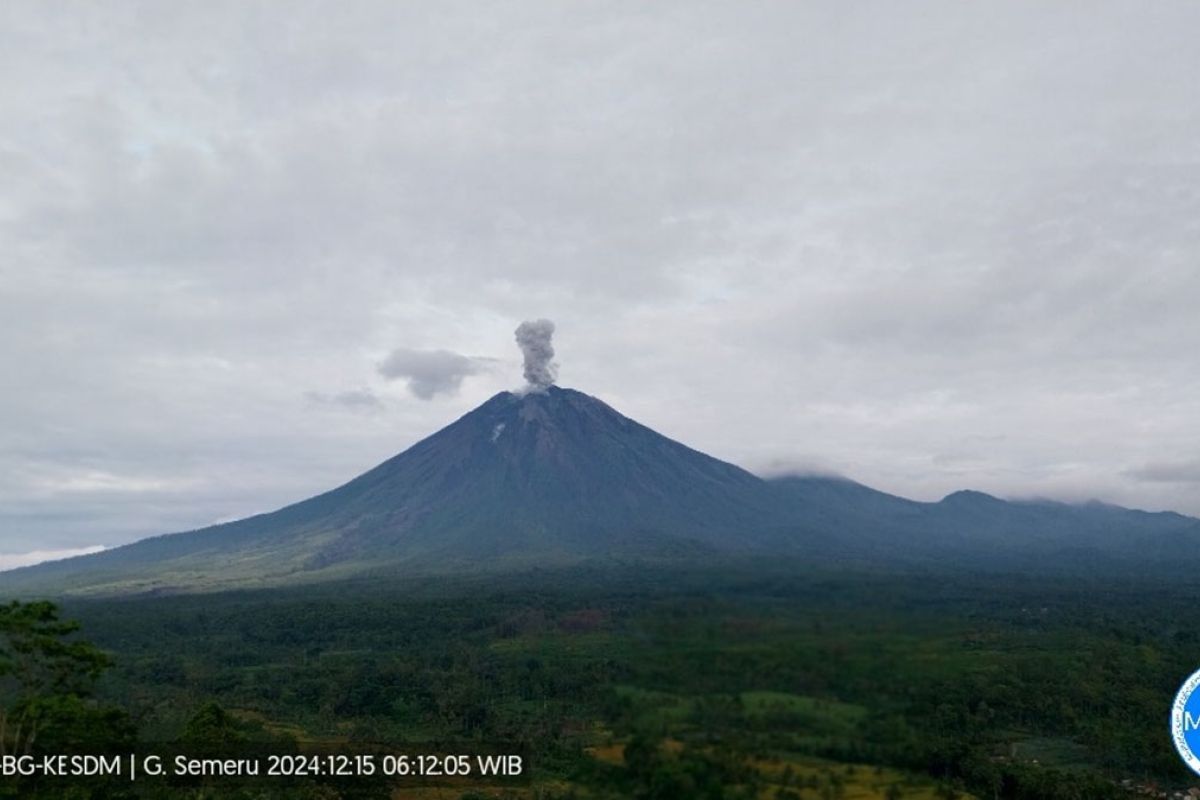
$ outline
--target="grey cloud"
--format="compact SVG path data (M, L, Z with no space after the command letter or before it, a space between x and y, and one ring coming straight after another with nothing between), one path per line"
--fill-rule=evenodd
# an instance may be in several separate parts
M352 411L369 412L380 411L383 407L383 403L374 392L364 389L341 391L333 394L314 391L307 392L305 396L310 402L320 405L330 405L344 408Z
M483 360L444 350L416 350L404 348L396 348L378 366L378 373L389 380L405 379L410 391L418 398L428 400L439 394L456 394L465 378L481 372Z
M1161 483L1200 483L1200 459L1195 460L1168 462L1153 462L1134 469L1128 470L1126 474L1138 481Z

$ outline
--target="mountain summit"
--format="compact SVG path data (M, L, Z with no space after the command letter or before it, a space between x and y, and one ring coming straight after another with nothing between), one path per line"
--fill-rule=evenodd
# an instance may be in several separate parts
M551 385L520 393L502 392L436 433L336 489L273 512L199 530L155 537L101 553L0 573L0 591L146 592L277 584L340 577L379 569L413 572L469 571L563 564L589 559L652 560L741 555L859 563L993 567L1097 564L1108 567L1195 560L1200 550L1200 521L1174 514L1150 514L1107 506L1005 501L975 492L958 492L937 503L922 503L888 495L842 478L798 477L766 480L658 434L587 394Z
M540 560L544 558L608 554L614 545L644 553L690 541L718 546L751 533L771 518L773 496L765 482L746 471L681 445L622 415L594 397L552 386L522 394L502 392L449 426L338 489L288 510L323 537L305 566L314 567L363 558L467 564L480 559Z

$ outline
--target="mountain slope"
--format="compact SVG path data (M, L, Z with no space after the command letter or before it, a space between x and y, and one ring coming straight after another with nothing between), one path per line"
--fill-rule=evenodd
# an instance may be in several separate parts
M525 394L501 393L447 427L335 490L268 514L192 532L157 537L94 555L40 565L0 575L0 588L73 583L78 575L91 585L140 590L244 579L284 580L322 571L333 574L388 563L429 569L494 567L499 563L549 563L595 556L668 557L730 549L765 549L778 519L777 498L767 483L752 474L675 442L621 415L599 400L572 390L552 387L543 392Z

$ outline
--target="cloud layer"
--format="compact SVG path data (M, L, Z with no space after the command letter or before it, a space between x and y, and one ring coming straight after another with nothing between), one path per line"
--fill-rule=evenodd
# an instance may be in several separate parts
M687 443L752 468L812 463L891 491L929 498L966 486L1002 494L1087 498L1200 513L1194 483L1164 477L1200 459L1200 197L1198 4L1166 0L1148 11L1125 2L681 3L603 7L551 2L402 4L365 1L346 6L304 1L282 12L235 2L83 5L7 4L0 12L0 109L0 327L0 550L15 552L109 544L269 509L331 487L412 443L521 377L511 332L519 321L544 312L557 321L562 380ZM499 359L484 371L466 353Z

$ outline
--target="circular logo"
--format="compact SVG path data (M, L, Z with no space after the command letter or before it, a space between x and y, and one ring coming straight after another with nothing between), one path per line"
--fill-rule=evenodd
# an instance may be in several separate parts
M1185 681L1177 693L1172 707L1171 718L1171 731L1172 739L1179 754L1186 764L1196 773L1200 775L1200 690L1200 669Z

